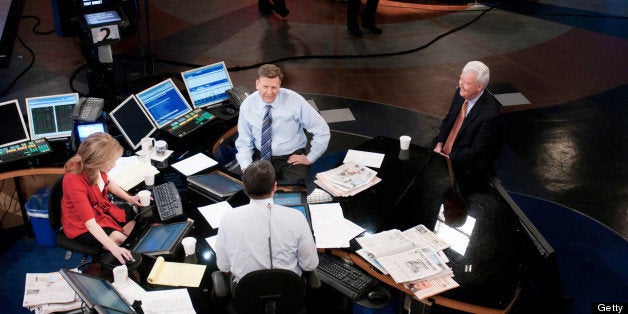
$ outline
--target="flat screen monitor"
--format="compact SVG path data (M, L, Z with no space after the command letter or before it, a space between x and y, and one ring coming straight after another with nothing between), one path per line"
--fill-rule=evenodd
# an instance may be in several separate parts
M83 274L65 269L61 269L60 273L72 288L83 301L86 307L99 313L136 313L132 307L128 305L122 297L113 287L109 282L103 279Z
M188 94L194 108L205 107L214 107L229 99L225 91L233 87L224 61L213 64L187 71L181 73Z
M70 137L73 127L73 122L72 113L74 106L78 103L79 97L77 93L66 94L26 98L26 107L30 131L31 139L48 138L46 139L65 138Z
M161 225L151 226L149 230L144 235L133 249L133 252L140 254L152 255L173 254L184 236L188 233L194 221L189 220L184 222L173 223L165 225Z
M30 139L29 135L19 104L17 100L12 100L10 101L0 103L0 117L2 117L2 127L0 130L0 147L4 147L23 142Z
M136 94L137 98L144 107L155 124L160 128L168 124L179 117L191 111L192 110L183 96L172 80L171 78L164 81Z
M148 137L157 130L151 119L133 94L126 99L109 114L110 117L127 142L134 150L139 148L142 138Z
M76 127L79 143L89 136L97 132L106 133L106 131L105 126L103 122L98 121L98 122L82 124L77 124Z
M303 204L305 203L304 201L301 193L289 192L279 192L274 194L273 198L273 202L276 204L286 206Z
M107 10L107 11L88 13L84 14L83 16L88 27L94 27L103 25L107 25L116 24L122 21L122 19L119 14L116 10Z

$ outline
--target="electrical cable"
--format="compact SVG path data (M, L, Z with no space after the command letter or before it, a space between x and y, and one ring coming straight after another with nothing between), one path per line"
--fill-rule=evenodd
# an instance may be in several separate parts
M47 35L51 34L55 32L55 31L54 27L52 30L44 32L37 31L36 28L40 25L41 21L41 20L39 17L31 15L25 15L27 16L22 16L21 19L34 19L36 20L36 24L32 27L32 32L38 35Z

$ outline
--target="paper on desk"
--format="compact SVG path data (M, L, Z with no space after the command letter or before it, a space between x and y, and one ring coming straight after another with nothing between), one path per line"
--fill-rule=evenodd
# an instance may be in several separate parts
M233 207L226 201L216 203L197 208L199 211L207 221L211 227L215 229L219 228L221 219L225 212L233 209Z
M352 161L358 164L363 165L369 167L380 168L383 161L385 155L380 153L366 152L357 150L349 149L342 163L347 163Z
M165 155L157 155L157 154L155 150L151 150L151 156L150 154L151 159L156 161L161 162L165 161L173 152L172 150L165 150L167 151L163 154ZM144 151L140 149L136 153L136 155L141 156L145 155L144 154Z
M325 204L310 204L310 214L317 248L334 248L349 247L350 240L364 231L364 229L343 217L342 209L339 203L329 203Z
M206 240L207 242L215 253L215 246L217 238L217 235L213 235L215 236L207 237Z
M152 284L174 286L199 287L202 278L206 268L206 265L191 264L174 262L166 262L163 257L159 256L155 262L152 269L147 277L147 281Z
M176 163L172 164L172 168L173 167L186 176L192 175L202 170L209 168L218 164L218 162L207 156L202 153L197 153L197 154Z
M160 313L175 313L180 314L195 313L189 293L186 289L172 289L168 290L159 290L146 292L142 299L142 309L145 314Z
M44 304L55 303L67 303L75 301L75 292L61 275L59 272L53 272L51 273L26 273L23 305L25 307L31 307Z
M124 190L127 191L144 181L144 176L147 174L157 175L159 172L154 166L144 163L136 156L130 156L128 157L122 157L117 160L115 166L108 173L109 178Z

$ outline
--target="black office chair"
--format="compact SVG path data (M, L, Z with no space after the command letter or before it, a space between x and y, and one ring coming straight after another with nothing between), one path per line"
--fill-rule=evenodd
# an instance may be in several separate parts
M56 238L57 244L60 248L68 250L68 251L82 254L81 265L84 265L88 257L92 255L92 261L99 256L101 252L101 248L91 247L74 240L68 238L63 232L61 222L61 201L63 193L62 185L63 179L62 175L53 185L50 194L49 202L48 206L49 220L51 226L56 232Z
M305 279L291 271L282 269L266 269L250 272L240 279L236 286L235 291L231 291L234 305L237 312L241 314L252 313L305 313L306 295L306 290L305 281L312 288L319 288L321 284L316 271L306 272L304 274ZM219 271L212 272L212 279L216 296L223 298L228 296L230 288L229 278Z

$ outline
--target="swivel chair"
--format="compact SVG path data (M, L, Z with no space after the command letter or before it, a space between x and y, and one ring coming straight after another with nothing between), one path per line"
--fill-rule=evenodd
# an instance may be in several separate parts
M62 175L53 185L50 192L49 205L48 203L49 221L52 229L56 231L56 238L57 244L60 248L68 250L68 251L82 254L81 265L85 264L88 256L97 257L101 250L100 248L88 246L79 242L68 238L63 232L61 222L61 201L63 193L62 185L63 179Z
M305 313L306 295L305 279L291 271L282 269L264 269L251 272L241 278L234 289L231 293L236 312L241 314L254 313ZM229 293L229 278L219 271L212 272L212 281L214 285L214 291L217 297L226 297ZM315 288L320 288L320 280L316 271L303 273L310 287Z

